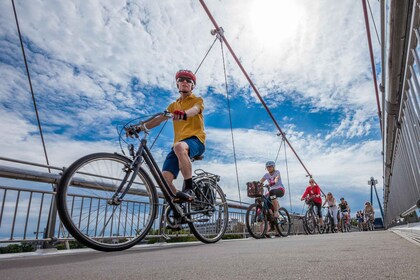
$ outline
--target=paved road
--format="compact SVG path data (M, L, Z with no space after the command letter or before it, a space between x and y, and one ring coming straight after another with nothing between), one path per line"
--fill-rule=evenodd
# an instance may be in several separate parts
M360 232L304 236L258 240L223 241L216 244L207 245L200 243L178 244L150 246L140 246L123 252L105 253L88 250L74 250L69 253L49 254L0 258L0 276L1 280L12 279L179 279L242 279L401 279L420 279L420 246L388 231L378 231L376 232Z

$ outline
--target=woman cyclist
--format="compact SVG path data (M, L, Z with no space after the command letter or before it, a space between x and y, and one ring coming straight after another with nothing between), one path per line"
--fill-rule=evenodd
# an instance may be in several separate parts
M273 204L274 208L274 213L269 214L273 214L275 218L279 218L279 214L278 211L280 207L279 203L277 199L283 197L285 193L285 189L282 183L281 177L280 175L280 171L275 169L275 162L273 161L268 161L265 166L268 173L267 173L261 178L260 182L261 184L267 181L270 187L270 191L265 195L270 198Z
M301 198L302 201L308 197L313 199L314 205L316 206L317 212L319 219L319 223L322 228L323 224L322 214L321 203L322 205L321 191L320 187L315 183L314 179L311 178L309 181L309 185L306 189Z
M336 200L332 194L331 192L328 192L325 200L322 206L323 206L326 204L328 204L329 210L331 213L332 214L335 228L336 231L337 229L337 224L338 226L337 219L337 213L338 209L336 204L337 204Z

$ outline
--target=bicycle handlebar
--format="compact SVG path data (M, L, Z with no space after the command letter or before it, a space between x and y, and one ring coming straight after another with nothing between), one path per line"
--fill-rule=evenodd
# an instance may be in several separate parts
M138 123L138 124L126 126L124 129L126 132L126 136L132 137L139 138L139 133L142 131L146 133L147 134L149 133L150 129L147 128L145 124L150 121L159 116L168 117L173 117L173 114L165 110L165 111L157 113L153 115L147 119Z

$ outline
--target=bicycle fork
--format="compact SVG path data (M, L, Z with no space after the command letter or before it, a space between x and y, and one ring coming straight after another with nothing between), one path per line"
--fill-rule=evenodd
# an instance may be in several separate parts
M142 153L143 147L141 146L138 152L129 166L127 165L123 168L123 172L125 172L124 178L122 180L119 186L113 195L107 202L110 205L120 205L122 200L129 190L134 181L139 170L141 165L140 160L141 162L141 156L140 156ZM130 174L132 174L131 178L129 180ZM124 191L120 194L123 188L124 188ZM126 185L125 189L124 187L124 186Z

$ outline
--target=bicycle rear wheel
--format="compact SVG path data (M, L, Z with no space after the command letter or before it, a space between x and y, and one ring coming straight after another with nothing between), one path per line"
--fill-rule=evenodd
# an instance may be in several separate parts
M197 197L196 201L190 204L193 211L188 217L192 222L188 223L191 231L197 239L205 243L215 243L221 239L226 231L228 224L228 207L225 195L220 187L214 181L210 180L206 187L200 187L203 188L211 188L207 189L195 190L195 193L202 193L201 200Z
M157 196L155 188L147 173L141 168L126 195L121 199L113 198L124 177L131 178L132 174L128 174L131 160L121 155L108 153L98 153L85 156L75 162L64 172L57 189L57 208L62 222L73 237L78 241L91 248L102 251L117 251L126 249L136 244L145 237L152 225L157 212ZM117 195L122 195L127 183Z
M278 211L279 213L279 217L277 218L277 222L276 229L281 236L286 237L290 234L291 226L291 221L290 216L288 212L284 207L280 207Z
M248 231L251 236L257 239L263 238L265 235L267 231L267 227L268 225L267 220L264 214L262 205L257 203L254 203L249 206L246 213L246 226Z

